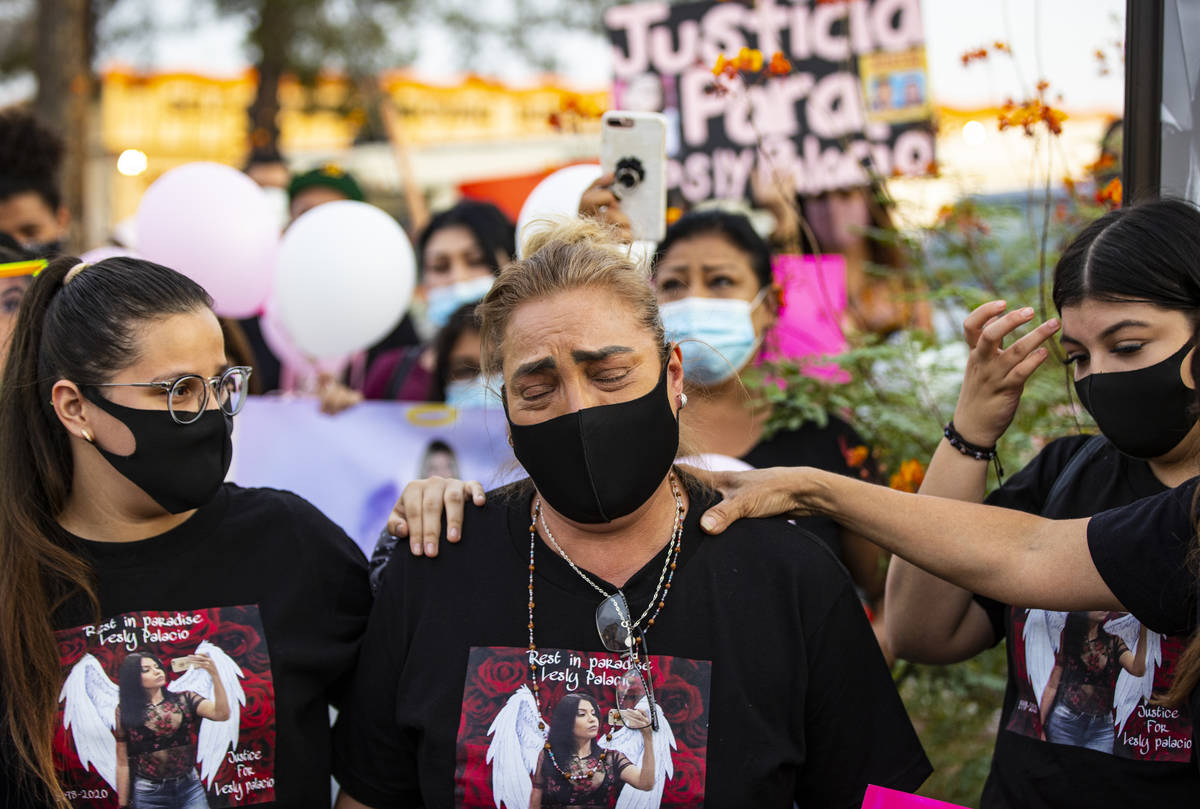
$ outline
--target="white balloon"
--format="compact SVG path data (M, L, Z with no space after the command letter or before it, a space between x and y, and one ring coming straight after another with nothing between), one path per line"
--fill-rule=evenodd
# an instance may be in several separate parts
M517 221L517 245L518 257L522 257L522 245L529 235L528 226L541 220L551 220L577 216L581 197L590 185L602 175L601 165L588 163L569 166L554 172L542 180L531 192L524 202Z
M339 201L318 205L295 220L283 236L278 254L273 303L280 321L298 348L315 358L335 357L366 349L388 334L401 320L411 300L415 281L416 261L410 241L395 220L384 211L360 201Z

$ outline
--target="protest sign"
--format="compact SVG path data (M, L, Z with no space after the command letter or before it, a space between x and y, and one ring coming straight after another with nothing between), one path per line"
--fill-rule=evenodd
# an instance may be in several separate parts
M390 402L365 402L334 416L321 414L314 399L275 397L251 397L237 418L231 479L242 486L266 486L293 491L309 500L347 532L369 555L398 496L409 481L434 475L478 480L489 489L522 475L507 443L506 421L501 405L460 410L439 403L409 404Z
M616 108L662 112L668 117L668 186L691 204L710 198L748 198L754 171L766 182L776 175L792 183L797 193L811 195L869 183L868 165L880 176L927 174L934 163L934 143L919 0L858 0L838 2L759 0L755 3L706 1L686 3L647 2L613 7L605 15L614 57L614 101ZM733 57L743 48L759 49L768 62L777 51L791 62L791 72L746 81L715 77L712 68L719 56Z

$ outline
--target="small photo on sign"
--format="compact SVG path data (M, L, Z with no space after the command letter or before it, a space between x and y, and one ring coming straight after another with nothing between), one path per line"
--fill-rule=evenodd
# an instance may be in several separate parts
M868 121L884 123L903 123L928 119L933 112L927 80L925 49L920 47L905 51L864 54L859 57L859 67Z

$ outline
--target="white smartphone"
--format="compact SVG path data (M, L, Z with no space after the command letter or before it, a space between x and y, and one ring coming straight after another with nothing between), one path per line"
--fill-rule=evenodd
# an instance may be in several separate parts
M613 174L615 179L611 190L620 201L621 209L630 220L633 239L658 242L664 238L666 227L666 117L659 113L620 111L608 111L602 118L601 164L604 172Z

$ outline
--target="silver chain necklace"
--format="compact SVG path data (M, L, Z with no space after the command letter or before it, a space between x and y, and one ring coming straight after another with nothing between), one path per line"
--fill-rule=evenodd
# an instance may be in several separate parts
M669 570L673 570L678 554L678 547L681 543L683 506L676 479L673 473L669 477L676 506L672 533L663 567L653 595L642 615L631 625L631 629L637 629L656 606L661 604L660 595ZM546 522L539 497L534 506L535 514L550 544L555 550L579 576L606 599L614 595L604 590L575 564L554 537Z

